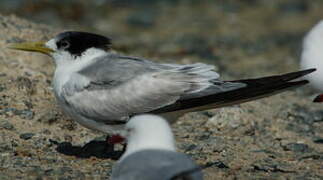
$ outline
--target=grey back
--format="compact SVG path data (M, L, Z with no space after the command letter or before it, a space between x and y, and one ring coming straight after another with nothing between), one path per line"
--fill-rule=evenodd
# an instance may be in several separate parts
M126 157L120 162L115 165L113 169L112 176L112 180L181 180L202 180L203 176L197 165L186 155L182 153L164 150L144 150L132 154Z

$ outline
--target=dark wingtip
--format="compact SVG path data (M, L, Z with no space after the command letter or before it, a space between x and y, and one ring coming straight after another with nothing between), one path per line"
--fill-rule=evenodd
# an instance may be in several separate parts
M302 71L293 72L281 75L281 76L285 76L287 81L299 78L311 73L317 70L314 68L310 68L312 69L300 70Z
M316 97L313 101L313 102L318 103L319 103L323 102L323 94L321 94L317 96Z
M309 81L307 80L303 80L299 81L293 81L299 84L300 85L305 85L309 83ZM290 83L292 83L291 81Z
M307 69L300 72L303 72L304 75L311 73L317 70L316 68L310 68L312 69Z

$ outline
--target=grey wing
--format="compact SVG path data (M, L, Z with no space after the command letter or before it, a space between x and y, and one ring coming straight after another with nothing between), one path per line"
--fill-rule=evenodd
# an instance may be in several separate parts
M170 180L176 177L180 174L199 168L189 157L184 154L176 152L171 151L159 150L147 150L143 151L137 152L126 157L115 165L112 172L112 180L166 180ZM184 175L187 179L195 180L199 180L203 179L201 171L195 171Z
M69 83L63 88L66 96L65 99L71 105L82 115L98 121L103 121L109 123L107 119L119 120L123 121L127 117L139 113L149 112L171 104L182 98L188 98L205 95L205 94L225 91L232 88L238 88L242 86L241 83L232 83L226 87L224 83L218 79L219 75L213 71L214 67L209 65L199 63L187 65L159 64L149 61L136 58L114 55L109 55L107 57L95 60L93 64L80 71L79 74L87 79L86 84L82 83L83 87L73 85L72 87L78 87L76 90L70 87Z
M150 61L144 60L137 58L128 57L115 54L110 54L100 58L94 59L94 63L78 72L91 80L91 85L90 83L89 88L99 89L102 88L111 88L123 83L132 79L136 76L151 72L154 72L160 68L163 68L163 66L159 64L154 63Z

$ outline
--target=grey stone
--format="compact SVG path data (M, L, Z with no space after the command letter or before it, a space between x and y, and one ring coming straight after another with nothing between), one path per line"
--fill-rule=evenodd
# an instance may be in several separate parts
M0 85L0 92L4 91L6 88L6 86L2 85Z
M51 124L57 121L58 120L57 113L54 111L45 111L47 112L43 112L37 120L37 121L48 124Z
M286 151L301 152L301 153L305 152L309 152L310 150L309 146L307 144L299 143L290 143L284 146L283 147L284 150Z
M0 120L0 127L8 130L14 130L14 126L12 124L5 120Z
M21 118L30 120L33 119L34 115L33 111L29 110L21 110L16 113L21 117Z
M21 139L28 140L32 138L35 134L33 133L23 133L24 134L20 134L19 138L20 136Z

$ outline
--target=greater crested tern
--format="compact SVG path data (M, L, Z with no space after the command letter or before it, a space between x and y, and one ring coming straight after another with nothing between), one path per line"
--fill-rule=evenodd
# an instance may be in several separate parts
M119 160L113 167L111 179L114 180L160 180L185 179L196 180L202 180L203 176L201 172L201 168L194 163L188 156L182 153L176 152L175 141L171 129L166 120L158 116L145 114L146 115L138 115L131 118L127 123L125 128L127 131L125 135L127 142L127 147L125 152Z
M53 82L53 89L58 102L62 109L80 124L88 128L111 134L118 134L124 132L124 124L134 115L145 113L151 113L161 115L172 123L180 116L187 112L204 110L237 104L273 95L308 83L308 80L294 80L316 70L311 69L274 76L231 81L223 81L219 79L219 74L214 71L214 66L201 63L184 65L174 64L162 64L144 59L112 53L110 49L111 43L109 38L100 35L84 32L69 31L61 33L47 42L39 42L11 44L11 48L20 50L41 52L52 57L56 65Z

